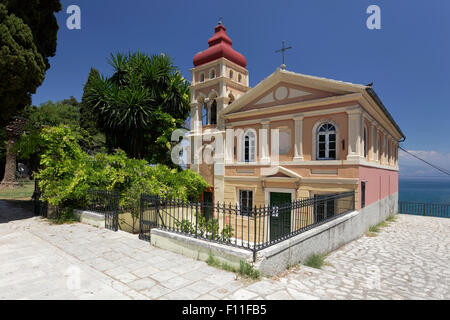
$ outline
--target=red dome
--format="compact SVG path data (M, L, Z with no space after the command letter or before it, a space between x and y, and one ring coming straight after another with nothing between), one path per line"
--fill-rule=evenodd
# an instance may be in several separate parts
M196 54L193 59L194 66L199 66L218 59L223 57L237 64L242 67L246 68L246 60L244 56L236 51L232 47L232 41L226 33L226 29L223 25L219 23L215 28L215 32L213 36L208 40L209 48Z

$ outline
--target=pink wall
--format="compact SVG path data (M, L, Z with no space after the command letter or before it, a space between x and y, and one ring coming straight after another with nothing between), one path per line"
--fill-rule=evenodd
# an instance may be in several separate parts
M398 171L387 170L378 168L359 166L359 192L360 198L358 202L360 207L361 201L361 181L366 181L366 198L365 205L367 206L392 194L398 192Z

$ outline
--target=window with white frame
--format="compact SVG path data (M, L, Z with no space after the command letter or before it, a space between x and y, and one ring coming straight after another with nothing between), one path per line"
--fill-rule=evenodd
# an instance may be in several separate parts
M251 130L247 130L243 136L242 147L242 152L243 162L255 162L256 144L256 136L255 131Z
M233 79L233 70L230 70L229 73L229 78L232 79Z
M240 73L238 76L238 81L240 84L242 80L242 76Z
M250 215L252 211L253 203L253 191L251 190L239 190L239 205L241 210L241 214L244 215Z
M216 76L216 74L215 69L211 69L210 72L210 79L214 79Z
M317 131L317 160L336 160L336 136L337 132L335 126L330 123L323 123Z
M200 73L199 82L204 82L205 80L205 75L202 71L202 73Z

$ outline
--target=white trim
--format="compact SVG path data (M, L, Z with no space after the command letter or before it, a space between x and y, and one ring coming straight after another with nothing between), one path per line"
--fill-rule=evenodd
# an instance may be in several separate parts
M244 74L248 74L248 70L245 68L223 57L220 58L204 64L191 68L190 71L194 70L195 71L202 71L207 69L214 65L215 65L219 62L223 62L226 66L235 68L237 69Z
M302 177L300 180L295 178L283 177L277 177L269 178L271 177L245 176L225 176L224 179L228 181L243 181L258 182L262 181L283 182L296 182L300 181L300 183L328 184L353 185L357 185L359 181L359 178L341 178L335 177L337 178L331 177Z
M302 167L315 166L351 166L359 165L393 171L399 171L399 166L389 166L380 164L376 162L370 162L361 158L362 159L348 160L325 160L303 161L280 161L277 165L284 166L298 166ZM267 163L260 162L250 163L235 162L227 165L227 167L250 166L257 166L266 167Z
M359 99L363 96L359 93L352 94L348 94L339 96L335 96L303 101L280 105L278 105L262 108L258 108L245 111L237 111L232 113L227 110L223 112L223 116L227 119L245 117L271 113L277 113L287 111L293 111L297 109L307 108L315 106L324 106L346 102L354 101ZM245 93L239 100L243 99L246 94L252 90ZM235 106L232 107L237 109Z
M328 109L313 111L306 111L301 114L304 118L322 115L328 115L345 112L351 108L360 107L357 105L350 105L352 106L335 108L331 107ZM239 121L233 121L227 122L227 125L237 126L261 123L262 122L261 118L256 119ZM270 117L270 121L275 121L291 119L301 115L295 114L289 114L287 115L276 116Z

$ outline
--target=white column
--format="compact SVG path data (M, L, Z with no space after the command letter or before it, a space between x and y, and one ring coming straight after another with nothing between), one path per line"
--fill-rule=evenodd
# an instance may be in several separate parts
M260 161L263 163L267 163L270 161L269 152L269 146L268 139L270 127L270 121L266 120L265 120L261 122L262 126L262 129L260 129L260 135L259 139L260 149L259 147L260 153Z
M225 77L227 75L225 74L226 72L225 64L222 62L220 62L220 75L221 77Z
M347 110L349 126L348 127L349 136L348 137L348 151L347 160L357 160L361 159L361 111L359 107L352 110Z
M373 124L371 122L370 127L370 144L369 161L371 161L376 160L375 155L375 151L374 147L375 141L375 128Z
M294 161L302 161L305 159L303 158L302 141L303 122L304 116L302 115L300 116L296 116L294 117L295 127L295 136L294 143L295 141L294 148Z
M363 113L361 113L360 122L361 120L360 127L360 155L363 159L364 157L364 149L365 147L368 153L368 147L363 145L366 143L368 143L368 141L364 141L364 134L365 122L365 118ZM368 132L365 133L368 134Z
M206 125L212 124L211 123L211 102L208 102L207 107L207 116Z
M226 131L225 150L225 164L232 164L234 159L234 132L233 128L227 128Z
M200 119L201 107L198 103L191 103L190 123L191 132L197 132L201 130L201 121L199 124Z

